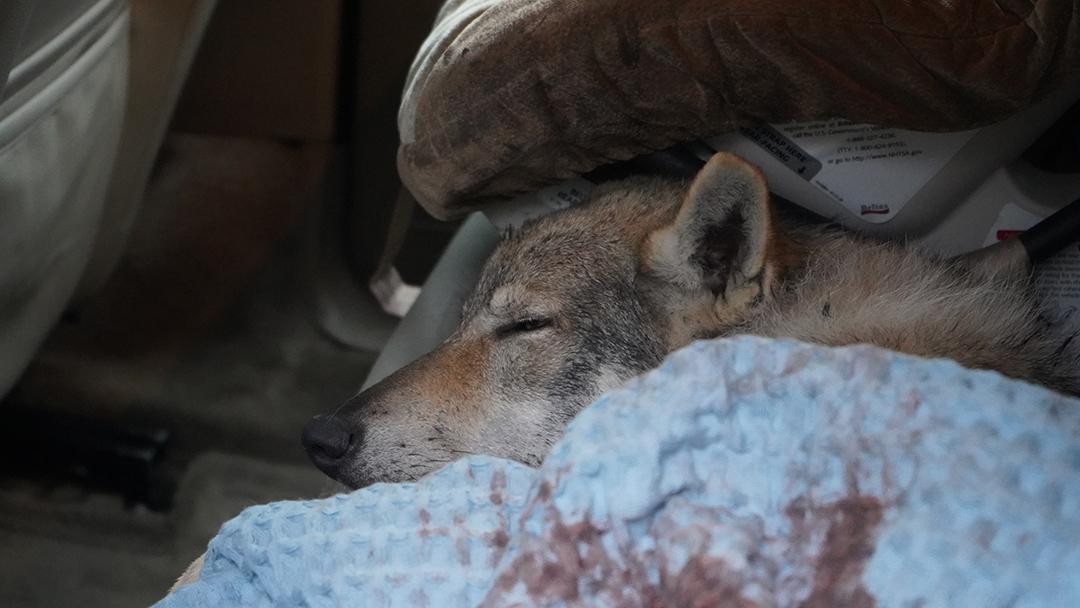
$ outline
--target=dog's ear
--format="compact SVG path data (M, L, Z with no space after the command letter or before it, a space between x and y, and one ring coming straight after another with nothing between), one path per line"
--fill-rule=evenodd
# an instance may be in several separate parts
M772 215L766 182L758 168L728 153L718 153L703 167L695 178L673 222L649 235L647 266L654 275L690 290L708 290L717 298L716 309L722 317L753 306L769 296L773 275L767 264L773 228Z

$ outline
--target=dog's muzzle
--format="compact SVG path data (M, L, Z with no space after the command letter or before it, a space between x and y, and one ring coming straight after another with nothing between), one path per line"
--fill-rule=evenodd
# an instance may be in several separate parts
M337 478L341 464L346 461L354 445L359 444L359 437L348 429L342 421L332 416L321 414L313 417L304 428L301 437L301 441L310 458L319 469L333 478Z

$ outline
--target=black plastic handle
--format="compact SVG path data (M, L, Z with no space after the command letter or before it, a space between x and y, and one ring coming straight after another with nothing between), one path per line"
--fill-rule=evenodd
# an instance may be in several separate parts
M1080 239L1080 199L1077 199L1028 230L1018 236L1026 251L1031 262L1036 263L1051 256L1070 244Z

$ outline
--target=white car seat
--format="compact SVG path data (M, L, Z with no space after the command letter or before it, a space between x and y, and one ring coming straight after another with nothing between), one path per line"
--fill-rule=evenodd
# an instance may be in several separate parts
M77 284L94 243L122 127L126 95L128 55L128 4L122 0L74 1L50 0L43 2L21 0L6 6L0 44L5 56L0 65L10 65L0 104L0 372L0 394L10 386L64 309Z
M5 0L0 3L0 398L8 391L82 285L85 291L100 285L118 259L179 91L214 5L215 0L180 0L163 4L155 0ZM131 29L143 34L131 41Z

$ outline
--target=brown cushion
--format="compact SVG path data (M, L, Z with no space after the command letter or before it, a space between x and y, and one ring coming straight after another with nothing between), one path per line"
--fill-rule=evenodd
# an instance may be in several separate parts
M700 137L720 134L748 124L838 117L890 126L933 131L961 130L1000 120L1080 75L1080 0L957 0L928 3L899 0L840 0L830 3L781 0L449 0L442 11L409 76L398 120L402 138L397 164L403 181L430 213L453 219L488 202L591 170L603 164Z

